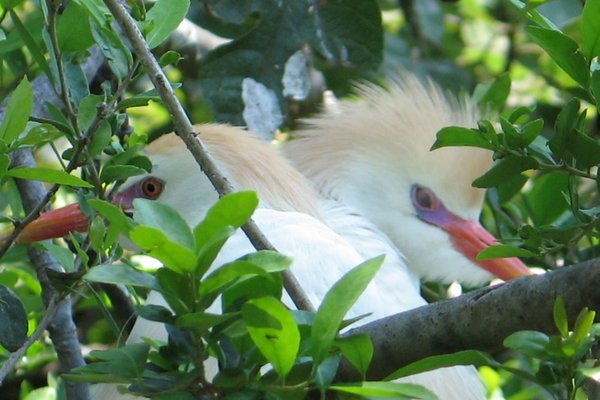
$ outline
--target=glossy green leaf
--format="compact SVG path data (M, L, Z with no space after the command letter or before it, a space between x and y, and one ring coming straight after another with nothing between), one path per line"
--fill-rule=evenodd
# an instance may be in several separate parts
M596 56L600 56L600 25L598 22L600 19L600 0L586 0L583 10L581 21L582 44L583 52L588 59L591 59Z
M530 145L542 132L544 125L544 119L539 118L532 121L530 121L522 126L521 139L521 143L520 143L522 147L526 147Z
M454 126L443 128L437 133L437 137L435 142L431 148L433 150L443 147L454 146L464 146L477 147L492 150L496 147L490 143L479 131L467 128Z
M227 227L239 228L249 219L258 205L258 198L255 192L249 191L241 191L243 192L232 193L221 197L208 211L204 220L197 225L194 229L194 235L197 249L201 250L203 245L214 235L218 232Z
M384 256L379 256L364 262L346 273L326 294L317 312L312 330L312 335L313 345L312 352L316 365L325 359L332 345L341 323L344 317L365 289L380 268L384 260Z
M291 370L295 362L300 345L300 333L292 315L288 309L276 299L269 297L249 300L242 308L242 314L250 336L260 351L269 361L280 376L285 377Z
M160 285L158 285L156 278L150 274L133 268L124 264L120 264L118 265L98 265L90 269L83 277L84 280L91 282L97 282L115 284L121 284L131 286L142 287L155 290L160 290Z
M204 296L219 290L228 285L233 283L238 279L244 276L251 275L260 275L268 277L267 272L261 268L253 264L246 261L235 261L222 266L206 277L202 282L199 289L199 293Z
M538 255L533 252L526 249L521 248L508 245L494 245L486 248L478 253L476 257L476 261L481 261L499 258L514 257L535 257Z
M553 153L554 153L561 158L567 148L567 144L571 137L575 134L575 130L577 118L579 112L580 104L576 99L570 99L562 109L558 115L555 124L555 133L549 140L548 144Z
M146 40L150 49L154 48L164 41L177 27L186 16L190 4L190 0L158 0L148 12L146 15L146 21L150 22L150 30L146 35Z
M397 370L385 378L385 380L391 380L419 373L441 368L458 365L470 365L481 366L486 365L493 366L497 366L499 363L494 360L489 354L479 351L473 350L467 350L449 354L432 356L412 363Z
M332 385L330 389L340 392L353 394L368 398L383 398L406 399L413 399L434 400L438 399L436 395L424 387L420 385L406 383L388 382L375 382L365 381L358 384L340 384Z
M9 351L13 352L20 348L27 339L28 323L28 319L26 310L18 296L10 289L0 284L0 345Z
M191 272L195 269L196 263L196 257L192 250L167 237L163 231L150 226L140 225L132 229L129 234L129 238L137 245L141 248L147 251L148 255L157 259L163 263L165 267L169 268L179 273L187 272Z
M204 219L194 229L193 233L195 240L198 259L196 271L198 275L202 276L215 259L218 253L229 237L233 235L236 229L242 226L251 216L258 204L258 198L255 192L246 191L228 194L222 197L209 209Z
M25 76L20 82L13 92L8 103L4 117L0 126L0 138L6 143L11 143L18 138L21 133L25 130L27 122L33 108L33 98L30 84Z
M143 199L136 199L133 201L134 209L134 220L138 223L159 229L171 240L189 249L194 250L194 237L186 221L176 210L169 206L160 202Z
M239 260L248 262L258 266L267 272L280 272L288 268L292 263L294 259L275 251L265 250L261 250L241 257Z
M340 338L335 341L335 345L340 349L344 357L346 357L351 364L357 369L364 379L372 358L374 350L372 342L369 336L365 334L354 335Z
M569 335L568 323L566 310L563 298L559 295L554 302L553 311L553 316L554 322L562 337L565 338Z
M589 81L589 69L587 61L579 49L577 44L574 40L557 30L548 29L534 26L527 26L526 30L533 40L540 45L561 68L571 77L585 88L587 88Z
M24 167L17 167L7 171L6 175L16 178L22 179L35 180L52 183L76 187L82 187L89 188L93 187L92 185L78 177L69 174L64 171L38 167L34 168Z
M538 167L538 162L533 157L525 156L509 156L502 159L498 162L487 172L473 182L473 187L487 188L499 185L509 178L522 172L530 169L534 169Z

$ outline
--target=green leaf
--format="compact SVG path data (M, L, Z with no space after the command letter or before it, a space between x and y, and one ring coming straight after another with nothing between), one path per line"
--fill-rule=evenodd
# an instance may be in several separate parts
M540 118L534 120L529 122L522 126L520 145L524 148L530 145L542 132L544 124L544 120Z
M120 347L120 348L108 350L92 350L89 355L102 361L93 363L83 367L73 369L71 372L73 376L86 374L97 375L94 382L127 382L131 379L140 379L143 375L144 370L150 347L144 343L136 343ZM116 376L117 380L113 380Z
M243 191L226 195L220 198L208 211L204 219L194 229L193 233L195 240L198 259L196 271L198 275L202 275L208 268L212 264L218 253L229 237L233 235L235 230L243 225L251 216L258 205L258 198L255 192L247 191Z
M504 346L511 349L517 350L529 356L541 359L545 359L549 354L546 347L550 342L549 336L541 332L533 331L529 331L519 331L512 334L503 341Z
M600 25L598 22L600 19L600 0L587 0L584 5L581 21L581 29L583 45L583 52L587 58L591 60L593 57L600 56Z
M557 30L548 29L534 26L527 26L526 31L538 45L540 45L561 68L584 88L588 88L589 78L589 71L588 64L584 56L580 51L577 44L574 40Z
M590 86L595 98L597 107L599 104L600 106L600 69L598 69L593 71L592 76L591 82Z
M548 144L553 153L560 157L562 157L567 148L567 144L570 139L575 133L575 129L578 118L578 114L580 106L580 102L573 98L567 102L558 115L555 124L555 132L549 141Z
M269 360L278 374L283 378L288 374L294 365L300 345L300 333L292 315L288 309L276 299L269 297L250 300L242 306L242 315L247 327L248 333L264 357Z
M179 244L191 250L195 248L194 237L186 221L176 210L169 206L160 202L143 199L136 199L133 201L134 209L134 220L139 223L145 225L161 230L170 240Z
M204 220L197 225L194 229L194 234L197 250L200 251L205 243L214 235L218 232L227 227L231 227L238 228L247 222L258 205L258 197L255 192L249 191L240 191L242 192L232 193L221 197L208 211Z
M89 21L89 15L86 10L75 1L68 3L64 11L59 15L57 23L57 34L59 46L62 52L77 51L84 51L94 44L94 40L92 36Z
M448 127L442 128L437 134L436 142L432 145L431 150L434 150L442 147L455 146L465 146L476 147L485 149L494 150L495 146L488 141L480 132L474 129L452 126L454 127Z
M576 320L573 332L574 340L575 343L578 347L590 333L593 325L596 313L595 311L588 311L588 309L584 308Z
M140 271L124 264L120 264L116 265L98 265L90 269L83 277L84 280L91 282L97 282L115 284L121 284L131 286L142 287L155 290L161 290L161 287L154 276L145 272Z
M111 244L115 242L120 234L127 236L134 225L133 221L128 217L126 216L121 208L108 202L96 199L91 199L87 200L88 206L90 206L106 219L109 223L108 231L106 235L106 240L107 244Z
M483 188L487 188L500 185L505 181L513 176L530 169L534 169L538 167L538 162L533 157L525 156L512 156L512 155L502 159L483 175L475 180L473 183L473 187Z
M88 129L98 114L97 106L104 101L104 96L90 94L82 99L78 109L77 119L81 129L84 131Z
M11 143L18 138L21 133L25 130L28 120L33 108L33 99L30 84L25 76L14 90L10 98L0 129L0 138L6 143Z
M179 273L194 271L196 264L196 257L192 250L183 246L175 241L169 240L163 231L149 226L140 225L132 229L129 234L129 238L137 245L148 252L148 255L157 259L163 263L165 267L169 268Z
M37 180L52 183L76 187L90 188L94 186L75 176L69 174L64 171L38 167L34 168L24 167L17 167L7 171L6 175L16 178L31 180Z
M154 48L164 41L177 27L185 17L190 5L190 0L158 0L146 15L146 21L150 23L151 29L146 35L146 40L150 49Z
M556 326L560 333L563 338L566 338L569 334L567 315L565 306L563 298L559 295L554 302L553 311L553 318Z
M486 365L496 367L499 363L494 360L489 354L480 351L472 350L466 350L450 354L432 356L412 363L397 370L385 378L385 380L392 380L411 375L436 369L458 365L470 365L481 366Z
M111 127L108 121L103 121L99 124L97 129L92 136L87 148L88 148L88 154L90 157L94 157L100 154L109 143L111 141L112 133Z
M53 255L61 266L65 269L66 272L75 272L74 263L74 259L73 252L67 248L43 241L36 244L40 246Z
M313 345L312 352L316 365L325 359L333 343L343 318L360 296L381 266L385 256L379 256L362 263L345 274L326 294L316 314L315 320L312 330L312 337Z
M12 8L8 10L12 21L21 38L26 45L29 52L41 69L51 82L54 82L54 78L44 54L31 34L31 27L26 27L21 21L17 13ZM36 29L41 29L41 26L33 28Z
M3 285L0 285L0 344L7 350L12 352L17 350L23 345L27 338L28 324L28 319L26 310L21 301L13 291Z
M505 73L500 74L485 93L481 100L481 105L484 107L488 106L492 110L498 111L502 109L510 93L511 85L511 80L510 76L508 72L503 72Z
M105 165L101 172L100 176L101 182L106 183L113 182L119 180L125 180L131 177L145 174L148 172L144 169L136 166L130 165Z
M238 260L251 263L261 268L265 271L271 273L276 272L280 272L288 268L292 263L294 259L275 251L265 250L261 250L244 256Z
M406 383L388 382L375 382L365 381L358 384L339 384L330 386L330 389L346 393L355 394L363 397L370 398L374 397L379 398L412 399L437 400L437 396L427 389L419 385Z
M529 191L525 193L525 197L530 207L530 217L536 226L542 226L552 224L565 213L569 211L569 205L564 195L568 190L568 175L565 173L554 173L538 176L532 183L534 184ZM546 199L554 199L550 202Z
M214 326L228 321L239 316L239 313L216 314L212 314L204 312L199 312L195 313L191 313L183 315L177 319L176 324L177 327L186 328L190 328L205 333Z
M567 143L567 149L573 156L576 160L579 167L586 169L593 167L600 164L600 143L596 140L576 130Z
M478 253L476 257L476 261L482 261L499 258L516 257L536 257L537 254L526 249L521 248L508 245L494 245L486 248Z
M114 75L119 79L124 79L127 75L132 62L132 56L130 51L123 43L115 31L109 26L104 26L110 19L103 20L98 24L92 24L91 26L92 36L107 60L110 68Z
M238 279L244 276L253 275L260 275L266 277L270 276L265 270L249 262L239 260L224 265L217 269L203 280L198 291L203 297L221 289L226 286L233 283Z
M340 338L335 341L335 345L340 349L342 353L348 360L359 372L364 379L372 358L374 350L372 342L369 336L365 334L354 335Z

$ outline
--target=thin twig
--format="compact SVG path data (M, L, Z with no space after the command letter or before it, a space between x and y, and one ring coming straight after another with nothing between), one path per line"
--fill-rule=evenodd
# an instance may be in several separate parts
M182 106L175 96L167 78L149 49L147 44L137 26L126 11L117 0L103 0L123 30L157 90L162 100L170 113L176 132L183 141L220 196L231 193L234 189L217 168L200 139L202 132L196 133ZM298 282L290 271L284 271L283 275L285 288L297 307L306 310L315 310ZM251 219L243 228L250 241L257 250L267 249L276 250L273 246L260 231Z
M1 387L5 378L22 358L30 347L39 339L53 319L58 309L59 302L57 294L51 298L51 299L44 313L44 315L38 326L34 332L19 349L12 353L4 363L0 369L0 387Z

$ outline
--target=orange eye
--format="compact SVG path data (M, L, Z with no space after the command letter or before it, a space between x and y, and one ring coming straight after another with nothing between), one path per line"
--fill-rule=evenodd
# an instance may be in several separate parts
M153 177L149 177L142 182L141 188L143 193L148 199L153 200L157 199L163 191L164 187L164 182L157 178Z

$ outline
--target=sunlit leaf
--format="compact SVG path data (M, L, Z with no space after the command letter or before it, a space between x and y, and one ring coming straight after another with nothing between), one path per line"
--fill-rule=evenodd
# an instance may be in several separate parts
M385 256L379 256L364 262L346 273L326 294L317 312L312 330L313 347L312 352L314 359L317 364L324 360L329 350L332 345L341 323L345 315L360 296L381 266Z
M329 388L340 392L355 394L363 397L370 398L374 397L379 398L412 399L435 400L439 399L436 395L424 387L419 385L406 383L388 382L362 382L358 384L339 384L333 385Z
M508 245L499 244L501 245L494 245L486 248L478 253L476 257L476 261L483 261L492 259L512 257L536 257L537 254L526 249L521 248Z
M261 352L271 363L279 375L283 377L286 376L294 365L300 344L300 334L297 326L289 310L276 299L269 297L261 298L248 301L242 308L242 314L250 336Z
M33 108L33 97L30 85L26 77L25 76L14 90L8 103L8 105L0 127L0 138L6 143L11 143L23 132Z

